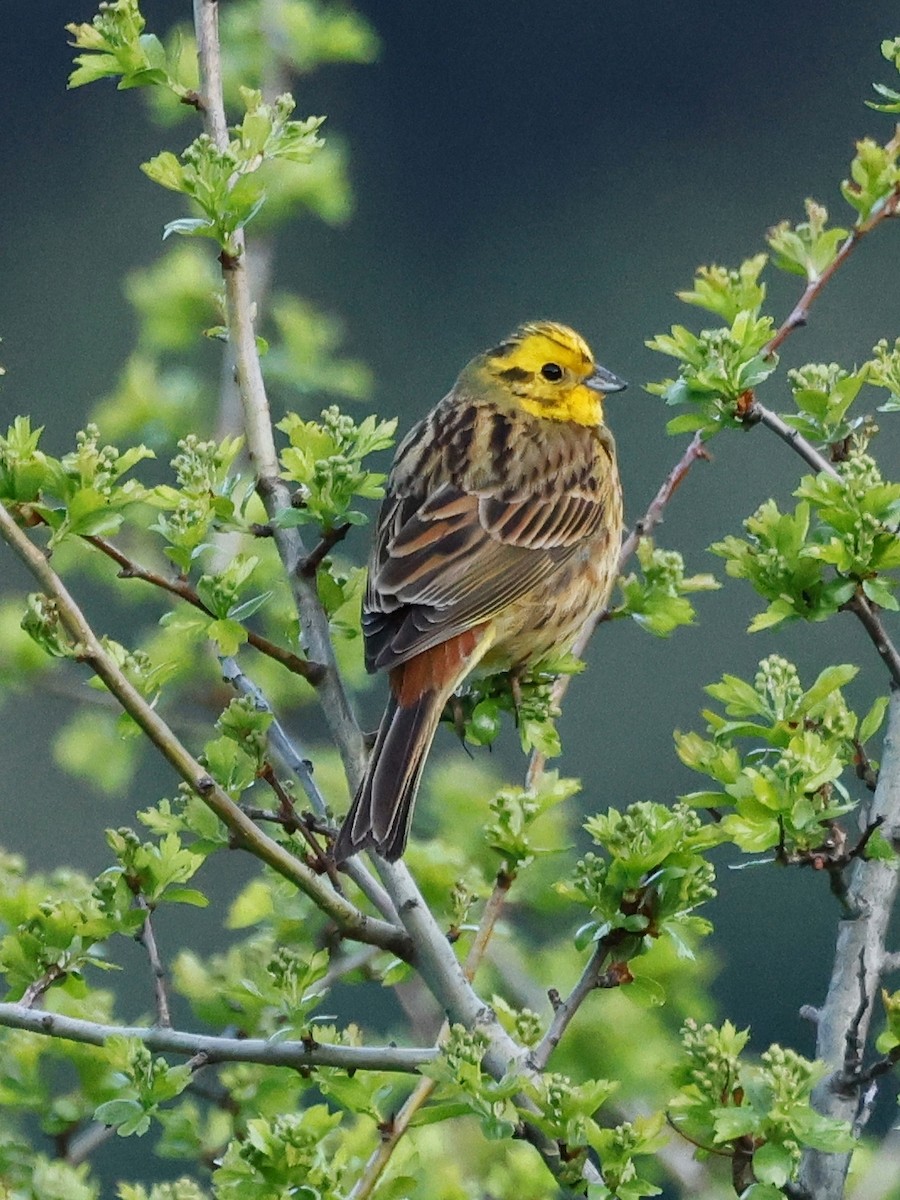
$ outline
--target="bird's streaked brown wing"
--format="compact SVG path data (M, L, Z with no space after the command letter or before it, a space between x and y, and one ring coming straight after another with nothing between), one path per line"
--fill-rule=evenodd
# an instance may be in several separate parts
M503 499L498 488L468 492L456 483L443 483L430 493L388 497L380 515L363 617L368 668L390 668L488 619L550 575L604 524L604 497L577 489L561 494L546 494L542 479L537 481L541 491L515 493L515 499Z

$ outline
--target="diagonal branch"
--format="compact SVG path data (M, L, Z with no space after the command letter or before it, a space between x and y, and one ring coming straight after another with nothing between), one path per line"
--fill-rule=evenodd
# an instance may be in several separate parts
M203 602L194 588L186 579L169 579L163 575L140 566L107 539L97 536L89 536L84 539L120 566L119 576L124 579L136 579L144 581L183 600L210 617L215 616ZM246 629L248 644L262 653L276 661L314 686L318 683L322 675L323 668L317 663L306 660L252 630Z
M56 605L60 621L74 643L76 657L90 667L167 761L232 832L237 842L307 894L336 924L344 936L375 944L409 961L413 953L411 943L392 924L369 917L336 893L318 875L265 833L235 803L182 744L173 731L131 683L101 643L70 593L44 556L19 527L5 506L0 505L0 534Z
M786 318L762 351L764 356L769 357L778 350L783 343L794 331L807 323L810 308L833 276L843 265L859 244L861 240L884 220L897 215L900 204L900 184L879 204L873 210L867 219L852 229L838 250L833 260L820 274L810 279L804 291Z
M315 814L321 818L327 817L327 804L314 778L312 762L297 747L295 740L291 739L273 713L267 733L267 740L270 750L283 767L298 779L309 800ZM385 890L357 856L344 863L343 870L387 921L399 927L399 919ZM262 692L241 670L234 658L223 658L221 664L223 678L241 694L251 698L257 710L272 713L271 706Z
M429 1077L422 1078L392 1118L388 1128L383 1131L379 1144L372 1153L349 1195L347 1200L368 1200L388 1165L390 1160L416 1115L431 1097L437 1086L437 1081ZM464 973L469 982L473 980L495 929L513 880L511 875L500 873L486 904L474 939L465 960ZM449 1031L449 1024L445 1022L438 1037L438 1045L442 1045Z
M271 1066L285 1066L300 1069L312 1067L337 1067L349 1071L366 1070L413 1073L439 1055L437 1048L364 1047L317 1043L312 1038L296 1041L279 1041L268 1038L232 1038L205 1035L168 1028L105 1024L34 1009L15 1003L0 1003L0 1026L102 1047L111 1037L135 1038L153 1052L176 1054L191 1058L201 1054L207 1063L224 1062L245 1062Z

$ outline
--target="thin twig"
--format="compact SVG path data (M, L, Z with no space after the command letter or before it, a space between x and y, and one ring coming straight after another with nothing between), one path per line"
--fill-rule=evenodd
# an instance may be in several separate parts
M531 1053L529 1060L534 1069L543 1070L575 1015L590 993L598 988L619 986L632 979L626 964L612 963L608 971L603 970L610 958L612 946L607 938L598 944L569 995L563 1001L554 990L551 994L551 1001L554 1011L552 1021L541 1041Z
M310 801L314 812L321 818L327 818L328 806L314 778L312 762L296 743L296 739L289 736L274 714L270 704L261 690L240 668L234 658L222 658L221 663L223 678L241 694L251 698L257 710L273 714L267 733L267 741L270 750L285 769L295 775ZM343 864L343 871L356 885L384 918L399 928L399 919L389 897L382 886L357 856ZM274 819L267 814L264 819Z
M233 354L249 454L257 475L257 488L273 527L274 539L293 591L299 617L302 643L308 657L324 667L316 692L353 790L357 787L365 767L366 753L364 740L338 670L327 617L319 599L315 577L306 576L299 568L309 555L297 528L280 524L279 514L290 509L290 495L285 481L281 479L268 401L259 360L253 314L253 304L245 262L243 230L233 236L233 252L220 255L225 286L229 345ZM193 0L194 18L206 130L216 146L225 151L229 138L223 102L218 21L218 0Z
M0 534L56 605L60 622L72 640L74 656L90 667L167 761L233 833L238 844L248 850L306 893L336 924L344 936L376 944L405 959L412 957L412 943L391 924L367 916L333 890L314 872L251 821L181 743L167 723L136 689L96 636L80 608L41 551L30 540L5 507L0 504Z
M38 1004L49 989L57 982L65 978L66 973L64 969L54 964L38 979L33 981L25 990L20 1001L22 1007L30 1009Z
M841 482L842 477L833 464L796 429L787 424L778 414L769 409L754 398L747 408L744 418L747 424L761 424L777 435L816 472L823 473Z
M284 1066L296 1068L335 1067L350 1071L363 1070L415 1073L423 1065L434 1060L439 1052L437 1048L365 1047L317 1043L312 1038L290 1041L279 1041L266 1038L235 1038L212 1036L168 1028L107 1024L31 1009L21 1004L0 1003L0 1026L102 1047L110 1038L123 1037L138 1040L153 1052L174 1054L190 1058L203 1054L206 1063L227 1062L246 1062L269 1066Z
M318 569L333 548L346 537L352 526L348 522L325 531L322 535L319 542L313 549L304 561L298 566L298 570L304 575L314 578Z
M307 796L316 815L324 819L328 812L328 806L314 778L312 761L297 744L296 739L289 736L279 721L264 693L242 670L233 656L219 659L223 679L242 695L251 699L256 710L270 714L272 718L267 731L267 741L282 765L295 775Z
M699 460L710 461L710 456L699 432L692 439L679 459L667 475L647 509L624 540L619 558L618 571L620 575L642 539L650 535L663 518L665 510L675 493L687 476L692 466ZM585 644L593 629L592 625L590 630L581 634L575 652L581 654L582 640Z
M163 1028L171 1028L171 1016L166 985L166 972L159 952L152 921L152 911L144 895L138 895L136 899L137 905L145 914L144 922L135 939L146 949L153 978L157 1020L157 1026Z
M88 536L83 539L120 566L119 576L124 579L138 579L181 599L210 617L215 616L203 602L194 588L186 579L172 579L143 567L131 559L105 538L97 536ZM322 677L323 669L318 663L306 660L250 629L246 629L248 644L315 686Z
M895 685L900 686L900 653L889 636L877 612L859 587L853 597L844 605L844 609L854 613L858 618L888 670Z
M884 220L896 215L900 201L900 187L896 187L873 211L865 221L851 230L830 264L817 276L810 279L804 291L782 324L761 352L767 357L775 353L793 332L807 323L810 309L834 274L840 269L859 244L862 239Z

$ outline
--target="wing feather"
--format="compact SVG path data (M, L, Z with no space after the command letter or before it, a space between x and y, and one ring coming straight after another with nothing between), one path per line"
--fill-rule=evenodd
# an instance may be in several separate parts
M473 478L471 471L444 468L428 472L416 457L417 444L440 442L440 430L423 426L401 448L378 519L363 614L367 666L371 670L391 668L477 624L487 620L557 571L604 524L604 497L593 471L582 471L580 479L555 478L550 463L544 472L523 470L511 488L508 465L493 478ZM594 443L582 444L582 465L593 467ZM478 413L464 427L477 437Z

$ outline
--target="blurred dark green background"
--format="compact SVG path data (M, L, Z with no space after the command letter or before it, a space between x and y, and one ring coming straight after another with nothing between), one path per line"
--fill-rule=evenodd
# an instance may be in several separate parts
M383 40L377 65L324 69L297 88L300 113L327 112L329 130L349 141L358 210L349 225L334 230L304 218L282 234L277 281L346 319L349 349L375 369L378 408L408 424L448 388L462 362L527 316L571 322L589 338L605 364L633 383L607 410L619 440L629 519L639 516L681 448L664 434L665 410L640 385L669 372L669 362L645 349L643 340L677 320L696 325L702 316L674 300L700 262L736 263L761 249L764 229L784 218L801 219L806 195L820 199L840 222L852 219L837 190L859 136L889 137L891 120L864 108L872 80L895 82L877 47L898 32L898 6L885 0L817 0L607 4L584 0L417 4L369 0L358 5ZM111 389L135 331L120 289L124 272L157 256L163 222L179 214L176 198L149 184L137 164L165 146L178 150L193 134L151 127L140 94L98 85L67 94L66 20L89 20L95 10L83 0L51 0L15 9L6 1L0 39L0 223L3 271L0 359L9 371L0 393L3 423L20 411L53 428L50 445L60 450L94 399ZM796 657L807 679L833 658L863 662L868 676L852 693L862 706L885 685L873 653L850 622L744 637L753 604L748 588L735 584L700 602L701 624L662 643L623 623L600 629L562 724L566 773L583 774L588 805L670 798L700 785L674 758L671 729L697 727L702 685L728 671L746 675L773 650ZM737 1025L753 1022L755 1045L781 1037L808 1053L813 1041L796 1010L823 995L837 913L823 878L765 870L723 871L715 943L722 966L716 994ZM62 778L45 757L46 735L66 710L64 701L41 696L3 711L0 841L37 861L103 864L101 829L157 796L158 782L148 775L120 809ZM671 506L659 540L684 551L690 570L719 570L704 548L772 493L785 500L798 471L787 449L758 432L721 438ZM787 362L862 360L878 338L900 335L900 228L887 228L863 245L786 348ZM154 30L189 16L189 0L145 0L144 11ZM801 281L782 277L769 282L777 316L787 313ZM887 433L881 451L888 469L897 462L898 437ZM785 399L777 382L764 399L777 408ZM6 557L3 578L18 579Z

